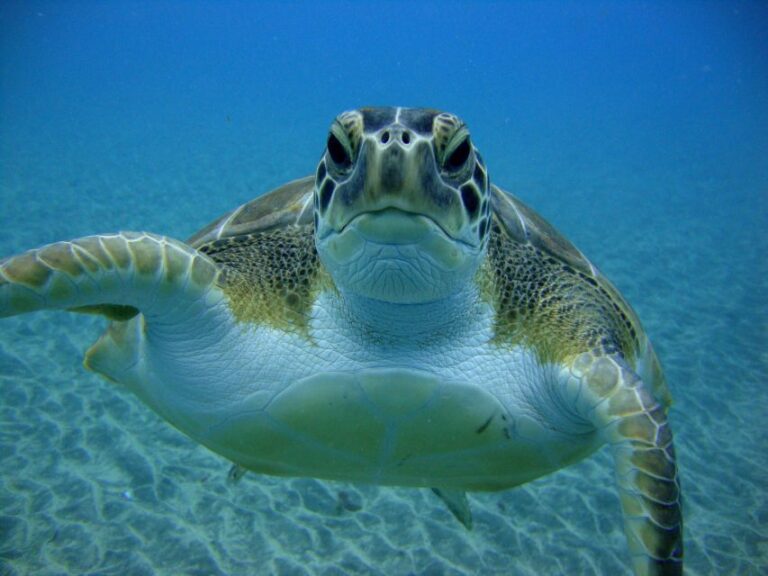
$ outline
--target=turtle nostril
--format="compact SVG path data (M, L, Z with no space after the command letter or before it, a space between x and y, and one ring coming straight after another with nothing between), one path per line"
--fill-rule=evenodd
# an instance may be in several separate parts
M411 139L410 133L406 131L404 131L401 136L402 142L405 144L409 144Z
M386 132L383 132L380 138L380 140L382 144L386 144L389 141L390 135L389 131L384 131Z

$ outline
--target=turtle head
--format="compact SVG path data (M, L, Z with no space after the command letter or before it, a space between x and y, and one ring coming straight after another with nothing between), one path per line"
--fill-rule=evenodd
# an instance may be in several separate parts
M365 108L340 114L331 126L325 151L317 169L314 199L316 245L321 260L341 290L382 301L402 303L421 303L437 300L457 293L470 282L485 253L490 219L489 182L484 165L463 122L454 115L427 109L386 108Z

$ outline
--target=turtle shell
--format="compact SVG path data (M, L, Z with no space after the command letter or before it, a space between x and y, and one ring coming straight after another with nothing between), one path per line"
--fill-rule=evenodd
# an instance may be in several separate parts
M223 238L240 236L295 225L303 225L312 223L313 213L312 195L315 180L314 176L308 176L287 183L242 205L221 217L199 231L186 242L196 248Z
M599 275L596 269L578 249L543 218L512 194L492 185L491 205L500 223L512 240L521 243L529 243L562 261L579 271L594 277Z

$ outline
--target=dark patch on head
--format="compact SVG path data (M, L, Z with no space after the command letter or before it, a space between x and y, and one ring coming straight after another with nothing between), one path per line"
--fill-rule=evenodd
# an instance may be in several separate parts
M363 117L364 132L368 133L375 132L388 125L394 122L396 115L396 109L391 107L377 107L373 108L367 108L359 109Z
M462 202L471 219L475 218L478 212L480 205L480 197L476 188L471 184L464 184L461 188L461 196Z
M480 164L476 162L473 177L475 182L480 190L485 190L486 186L486 177L485 173Z
M451 188L447 187L434 169L430 168L419 171L421 175L422 189L427 197L432 199L436 206L441 207L446 207L451 205L455 200L455 191ZM419 160L420 165L425 168L430 166L432 152L431 147L427 142L421 142L419 152L420 157Z
M320 200L320 208L322 212L325 212L331 200L335 187L335 183L330 179L327 178L319 192Z
M328 138L327 145L328 154L337 167L344 169L351 167L352 163L352 159L343 145L334 134L330 134Z
M464 167L469 158L471 151L471 147L468 136L457 146L445 160L444 166L447 171L455 172Z
M398 146L391 146L384 151L381 156L380 174L382 191L387 192L399 191L403 185L403 150Z
M351 205L359 196L363 190L368 169L368 154L366 151L366 144L363 143L354 169L348 179L344 182L339 184L337 195L342 203L347 206Z
M324 179L327 173L324 161L319 164L317 171L316 178L316 186L319 187Z
M479 237L480 239L484 238L487 232L488 224L488 220L487 218L483 218L480 223L479 228Z
M485 214L488 212L488 201L486 196L482 201L480 211Z
M429 136L432 134L434 118L440 113L436 110L419 108L402 109L399 118L402 124L417 133L423 136Z

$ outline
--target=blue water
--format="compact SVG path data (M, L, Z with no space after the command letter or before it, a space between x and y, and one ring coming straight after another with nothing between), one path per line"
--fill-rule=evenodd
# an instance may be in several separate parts
M689 574L764 574L768 572L768 80L768 6L749 2L314 3L152 2L3 2L0 6L0 256L48 242L113 230L146 230L183 238L238 204L315 169L331 119L340 111L364 105L431 106L455 112L466 121L496 183L520 196L569 236L616 285L636 308L662 359L675 403L672 414L686 506L686 564ZM514 574L622 574L629 565L607 452L511 492L471 495L476 528L466 532L428 491L248 476L235 486L226 482L228 464L171 429L133 397L81 368L82 353L104 324L100 319L56 313L42 313L0 321L0 574Z

